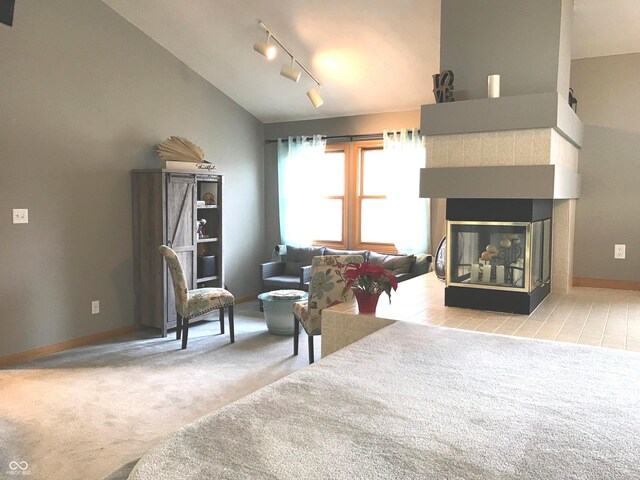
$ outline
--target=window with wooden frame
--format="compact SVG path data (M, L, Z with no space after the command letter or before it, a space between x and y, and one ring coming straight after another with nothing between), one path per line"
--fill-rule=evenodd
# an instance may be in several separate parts
M312 183L309 187L315 190L317 197L313 210L310 214L313 218L313 231L314 244L330 246L334 248L345 248L348 243L347 233L348 229L347 223L348 213L347 185L348 171L348 150L340 146L327 146L317 172L311 172L309 177Z
M315 222L314 243L337 249L372 250L380 252L398 253L393 243L389 219L394 214L390 210L386 195L388 175L382 140L327 145L320 174L313 176L319 198L313 215Z

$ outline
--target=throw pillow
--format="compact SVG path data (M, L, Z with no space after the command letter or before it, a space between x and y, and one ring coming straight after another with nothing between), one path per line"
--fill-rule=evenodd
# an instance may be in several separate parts
M300 247L296 247L287 245L287 257L284 270L284 275L289 275L298 276L300 272L300 268L302 267L311 265L311 261L314 256L321 256L324 251L324 246Z
M415 262L415 255L404 255L382 254L374 252L369 252L369 262L373 265L380 265L389 273L395 275L406 273L408 273L413 262Z
M329 248L325 248L324 255L359 255L363 256L365 262L368 258L368 250L337 250Z

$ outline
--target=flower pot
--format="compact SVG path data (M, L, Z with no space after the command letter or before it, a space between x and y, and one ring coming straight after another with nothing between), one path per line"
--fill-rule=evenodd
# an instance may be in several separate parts
M376 310L377 305L381 292L377 293L369 293L364 291L360 289L356 288L352 289L357 301L359 312L361 314L374 314Z

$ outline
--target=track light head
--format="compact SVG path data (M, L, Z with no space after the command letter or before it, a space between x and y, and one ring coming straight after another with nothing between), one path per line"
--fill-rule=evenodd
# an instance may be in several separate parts
M259 53L265 57L269 60L271 60L276 57L277 51L276 46L270 43L271 34L268 34L267 41L259 41L255 43L253 47L255 51Z
M294 60L292 56L291 62L291 66L283 65L280 72L281 76L289 79L297 83L299 80L302 72L294 67Z
M316 108L320 107L324 102L320 94L321 83L303 64L295 60L293 54L261 20L258 20L258 25L267 32L267 41L263 42L259 41L254 44L254 50L270 60L276 57L277 51L276 45L270 43L271 39L291 58L291 65L282 65L280 75L297 83L301 76L302 71L308 75L311 80L315 82L318 86L308 90L307 95L312 103Z
M307 93L307 95L311 101L313 105L317 108L321 106L324 102L321 96L319 91L319 87L317 88L311 88Z

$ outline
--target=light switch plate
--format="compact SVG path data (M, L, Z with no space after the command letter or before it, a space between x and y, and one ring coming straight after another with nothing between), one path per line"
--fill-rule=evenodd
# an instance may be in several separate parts
M13 224L24 224L28 223L28 209L13 209Z

